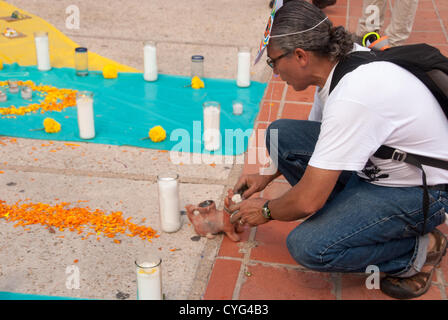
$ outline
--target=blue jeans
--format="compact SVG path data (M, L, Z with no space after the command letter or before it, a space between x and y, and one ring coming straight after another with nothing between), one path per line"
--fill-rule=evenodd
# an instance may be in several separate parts
M423 189L419 187L388 187L375 185L359 178L356 173L343 171L333 191L323 208L309 217L295 228L287 237L287 248L294 259L303 266L313 270L325 272L365 272L368 265L376 265L380 271L393 276L408 277L420 271L426 259L429 232L445 221L445 211L448 211L448 192L430 190L430 205L424 237L421 235L423 223L422 200ZM271 123L266 133L266 145L270 155L277 151L278 169L293 187L301 178L312 154L320 132L320 122L282 119ZM278 130L278 139L270 139L273 128Z

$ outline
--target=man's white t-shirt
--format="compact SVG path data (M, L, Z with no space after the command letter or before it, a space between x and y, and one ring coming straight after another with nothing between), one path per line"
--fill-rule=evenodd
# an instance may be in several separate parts
M329 91L330 83L326 83L326 85L321 88L317 87L315 92L313 105L309 115L308 120L321 122L322 118L322 111L328 97ZM370 49L362 46L354 42L354 44L352 52L357 51L370 51ZM329 76L330 80L334 72L334 68Z
M323 105L321 131L313 154L309 162L311 166L324 169L357 171L360 176L368 179L373 183L386 186L416 186L422 184L422 172L417 167L397 161L379 159L371 156L383 144L403 151L444 160L448 160L448 121L436 99L425 85L408 71L392 63L386 62L373 62L359 67L342 78ZM432 185L448 183L448 170L424 166L428 185ZM330 85L333 69L323 89ZM365 168L369 158L373 164Z

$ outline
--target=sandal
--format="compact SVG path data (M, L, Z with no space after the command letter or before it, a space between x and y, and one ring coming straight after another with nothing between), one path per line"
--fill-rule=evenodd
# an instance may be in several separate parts
M432 251L428 252L425 264L422 269L426 266L432 266L431 270L427 272L420 272L408 278L403 278L387 276L381 280L380 286L382 292L396 299L409 299L419 297L428 291L431 285L432 279L435 269L440 263L446 252L447 246L447 239L438 229L434 229L431 233L435 238L435 245Z

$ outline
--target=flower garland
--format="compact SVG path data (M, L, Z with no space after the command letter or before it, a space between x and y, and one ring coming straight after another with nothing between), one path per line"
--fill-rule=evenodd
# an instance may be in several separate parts
M62 111L64 108L76 106L76 94L77 90L67 89L61 89L48 85L36 85L32 80L18 81L19 86L25 85L30 87L34 91L38 92L37 95L46 97L39 103L34 103L24 106L17 107L13 105L7 108L0 108L0 115L24 115L30 113L36 113L40 109L42 114L48 111ZM8 87L8 81L0 81L0 87Z
M130 237L138 236L143 240L151 241L152 238L157 238L160 236L150 227L129 222L132 218L124 218L121 211L118 211L107 214L99 209L93 210L88 207L69 207L70 203L64 202L55 205L51 205L43 203L24 203L20 204L20 200L13 205L9 205L4 201L0 200L0 217L9 222L15 222L14 227L40 224L47 227L53 233L56 231L52 228L57 228L61 231L67 230L81 234L85 232L85 228L92 230L83 236L83 240L87 239L91 234L97 236L103 235L109 238L113 238L120 234L124 234ZM120 240L115 240L116 243L120 243Z

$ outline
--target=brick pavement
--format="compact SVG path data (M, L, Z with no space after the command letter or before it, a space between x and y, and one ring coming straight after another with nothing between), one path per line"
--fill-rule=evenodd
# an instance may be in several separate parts
M391 300L379 290L370 290L365 287L366 274L319 273L311 271L295 263L287 251L285 241L287 235L299 222L280 222L274 221L267 224L244 230L242 242L235 243L224 237L203 299L234 299L285 300L290 299L355 300ZM266 129L270 122L282 118L307 119L313 101L314 87L301 92L295 92L278 78L272 77L266 90L254 129ZM439 48L444 54L448 56L448 2L444 0L420 0L413 31L407 43L425 42ZM342 25L352 32L356 31L356 24L362 10L362 0L338 0L336 5L324 10L335 25ZM432 288L419 299L446 300L448 284L448 259L446 256L434 275ZM281 176L260 194L265 198L276 198L291 187ZM249 151L265 152L263 143L260 139L251 143ZM261 164L251 164L245 163L244 173L256 173ZM448 226L444 224L439 228L448 236ZM390 20L390 8L386 14L385 27Z

